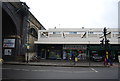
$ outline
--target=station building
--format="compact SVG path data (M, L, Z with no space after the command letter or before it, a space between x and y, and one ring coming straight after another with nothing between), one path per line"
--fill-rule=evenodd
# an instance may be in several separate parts
M100 45L100 40L102 40L103 34L103 28L86 28L82 27L84 28L51 28L48 30L39 30L38 33L38 40L34 42L36 44L37 48L37 56L40 57L42 58L40 59L55 59L68 60L66 59L72 60L75 54L76 55L77 55L79 60L87 60L91 57L96 54L103 57L105 54L105 47ZM107 31L109 33L106 38L110 40L108 47L107 47L109 55L111 54L117 62L118 58L119 53L120 55L120 49L118 40L120 36L120 31L119 33L118 28L108 28Z

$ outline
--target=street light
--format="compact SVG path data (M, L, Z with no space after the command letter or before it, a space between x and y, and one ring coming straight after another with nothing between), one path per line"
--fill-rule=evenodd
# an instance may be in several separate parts
M87 42L89 43L87 49L89 57L89 67L91 65L90 62L90 52L89 54L90 46L90 41Z
M29 40L29 33L30 23L31 22L27 21L28 24L27 29L27 42L26 47L27 45L27 62L28 64L29 52L30 47Z
M24 50L25 56L25 61L26 59L28 64L28 44L25 42L28 42L29 38L28 35L28 31L29 29L27 28L31 25L28 24L30 24L28 20L29 20L29 15L30 11L29 13L29 8L26 4L25 2L21 2L21 8L16 11L17 12L15 13L20 12L20 14L24 17L23 20L23 34L24 32L23 39L23 43L25 46L25 50L24 48L25 52ZM26 57L27 54L27 59ZM23 52L23 51L22 50L22 52ZM29 26L28 26L28 25L29 25Z

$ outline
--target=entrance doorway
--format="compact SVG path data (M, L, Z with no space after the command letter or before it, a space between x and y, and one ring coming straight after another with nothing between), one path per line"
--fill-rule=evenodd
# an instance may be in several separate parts
M46 51L47 50L43 49L41 51L41 59L46 59Z
M14 21L13 20L9 14L3 9L2 10L2 57L4 60L5 61L13 61L17 58L14 57L17 56L17 55L19 51L19 50L16 49L19 47L19 43L17 46L16 44L17 44L16 40L17 40L18 33L17 32L17 28Z

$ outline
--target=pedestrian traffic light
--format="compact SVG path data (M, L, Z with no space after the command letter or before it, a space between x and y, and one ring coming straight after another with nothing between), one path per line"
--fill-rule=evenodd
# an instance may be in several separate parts
M103 39L99 42L101 42L100 45L103 46L104 44L104 39Z

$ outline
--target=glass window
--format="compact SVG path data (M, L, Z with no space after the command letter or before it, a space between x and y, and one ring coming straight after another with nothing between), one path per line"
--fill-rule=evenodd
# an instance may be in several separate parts
M93 32L88 32L88 34L93 34Z
M60 32L53 32L53 34L60 34Z
M69 32L69 34L77 34L77 32Z
M116 32L118 31L114 32L112 33L114 34L120 34L120 32Z
M85 34L87 32L84 31L80 31L82 32L77 32L77 34Z

